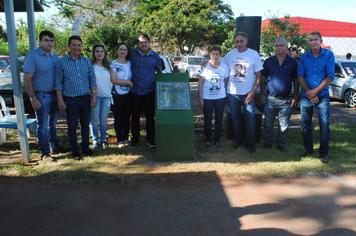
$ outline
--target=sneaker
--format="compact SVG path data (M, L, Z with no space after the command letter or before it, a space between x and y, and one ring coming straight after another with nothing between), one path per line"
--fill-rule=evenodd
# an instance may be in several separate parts
M299 156L304 157L309 156L313 154L313 151L305 151Z
M328 155L322 155L324 156L320 156L320 159L322 163L327 164L329 162L329 158Z
M151 149L155 149L156 147L157 146L153 143L151 143L147 142L148 147Z
M96 150L98 149L98 143L97 142L93 142L93 149Z
M74 159L77 160L81 160L82 158L79 152L76 152L71 154Z
M123 143L124 146L128 146L129 145L129 141L128 140L124 140Z
M108 143L105 142L101 143L101 147L104 151L106 149L108 145L106 144Z
M124 141L120 141L119 143L118 141L118 148L122 148L125 147Z
M53 162L54 160L51 156L50 154L42 154L41 156L41 160L45 162Z

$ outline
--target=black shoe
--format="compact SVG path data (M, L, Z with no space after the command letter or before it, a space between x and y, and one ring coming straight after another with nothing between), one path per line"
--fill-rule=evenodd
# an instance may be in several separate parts
M284 146L279 145L278 144L277 149L282 152L286 152L287 150L288 149Z
M322 155L324 156L320 156L320 159L322 163L327 164L329 162L329 158L328 155Z
M138 143L138 141L130 141L129 144L129 146L133 147L137 145Z
M209 141L206 141L205 144L206 147L209 147L213 144Z
M153 143L147 142L147 147L148 145L149 149L155 149L156 147L155 143Z
M251 147L247 147L248 150L250 154L251 154L255 152L256 152L256 148L253 146Z
M76 153L72 153L72 157L76 160L81 160L82 158L79 152L74 152Z
M272 148L272 144L268 144L266 142L263 146L264 149L268 149Z
M233 145L234 150L235 149L237 149L243 144L238 143L235 142Z
M51 149L51 154L55 154L64 153L67 151L64 147L60 146L57 147L53 149Z
M89 149L88 150L81 152L84 154L82 155L89 156L93 155L93 151Z
M309 156L313 154L313 151L305 151L301 154L299 155L302 157L304 157Z

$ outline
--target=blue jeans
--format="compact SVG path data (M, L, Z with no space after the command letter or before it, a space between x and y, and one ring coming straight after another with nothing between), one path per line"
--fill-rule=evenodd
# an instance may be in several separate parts
M77 142L77 133L78 121L80 122L81 136L82 141L81 144L82 152L88 152L89 148L89 134L90 112L90 95L83 95L85 96L72 97L68 97L64 96L64 100L67 107L66 111L67 117L68 133L71 151L74 154L79 153Z
M215 115L215 129L214 142L220 142L221 133L223 116L224 108L226 99L224 98L220 98L222 99L204 99L204 104L203 108L204 114L204 128L205 132L206 140L207 141L211 142L213 137L212 136L213 132L212 131L212 125L213 111Z
M100 142L102 143L106 142L107 121L110 109L111 102L111 98L109 97L97 97L97 103L95 108L91 108L91 134L93 139L93 143L97 143L99 142L98 129L98 125L99 123L100 133Z
M56 132L56 126L58 118L58 111L56 95L55 94L41 93L36 93L36 97L41 104L41 109L35 111L36 116L37 120L37 130L38 144L42 154L45 155L50 153L50 149L55 150L58 146L58 138Z
M264 125L264 132L265 144L273 144L273 132L275 117L278 113L279 126L278 124L278 146L282 148L286 148L286 135L287 129L289 125L291 110L289 106L289 99L282 99L270 96L268 96L265 106L264 110L265 114Z
M244 101L248 95L238 95L228 94L228 99L231 116L233 131L234 136L236 144L241 145L243 144L245 139L248 148L254 148L255 144L255 106L254 101L249 104L245 104ZM244 117L242 117L245 116L245 120Z
M312 126L313 108L317 109L319 119L320 135L320 145L319 152L320 156L328 155L329 143L329 120L330 112L329 114L330 106L330 97L319 98L319 103L315 105L307 98L302 97L300 101L301 118L302 126L302 132L305 151L309 152L313 152L313 131Z

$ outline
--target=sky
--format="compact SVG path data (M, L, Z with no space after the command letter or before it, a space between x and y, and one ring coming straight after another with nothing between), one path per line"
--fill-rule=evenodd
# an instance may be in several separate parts
M230 5L236 17L240 16L242 13L246 16L262 16L262 20L274 16L282 17L286 15L293 16L305 17L350 22L356 23L356 0L293 0L245 0L223 0L223 2Z

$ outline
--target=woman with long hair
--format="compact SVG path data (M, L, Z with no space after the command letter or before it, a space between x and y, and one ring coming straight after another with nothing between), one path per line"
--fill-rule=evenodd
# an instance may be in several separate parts
M131 80L132 73L131 72L131 63L128 59L129 50L128 46L124 43L119 43L117 51L118 55L117 59L113 60L111 64L111 68L116 72L118 80L120 84L114 86L113 91L112 90L114 105L113 104L114 121L114 125L117 138L118 146L120 148L128 145L128 140L130 124L131 109L130 94L130 89L132 88L133 84Z

